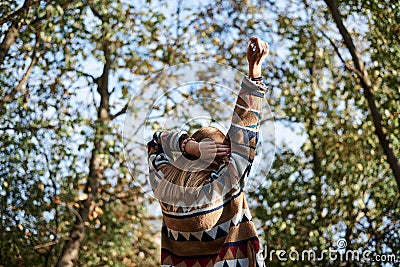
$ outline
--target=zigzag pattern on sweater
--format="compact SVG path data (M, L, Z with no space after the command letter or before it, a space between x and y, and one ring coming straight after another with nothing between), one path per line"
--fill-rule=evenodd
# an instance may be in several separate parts
M245 222L252 221L252 217L249 209L242 209L229 220L221 224L217 225L212 228L208 230L193 232L185 232L177 231L170 229L168 229L164 224L161 231L168 236L171 240L176 241L194 241L209 242L219 238L224 237L228 234L230 227L236 226L240 224Z
M176 255L167 249L162 249L161 255L164 266L181 267L191 267L195 266L204 267L224 267L226 266L231 267L235 267L240 266L245 267L249 266L248 252L247 247L248 243L250 243L259 250L259 242L257 236L249 239L225 244L224 246L218 254L211 254L188 256L182 256ZM264 266L263 260L257 259L256 264L257 267Z

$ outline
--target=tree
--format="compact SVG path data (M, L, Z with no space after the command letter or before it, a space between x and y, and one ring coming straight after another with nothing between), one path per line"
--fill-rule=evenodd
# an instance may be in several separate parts
M336 246L337 237L344 237L348 243L346 249L369 249L378 253L398 252L399 243L388 237L400 234L395 229L399 222L399 196L396 184L396 172L387 156L388 161L383 160L387 154L383 140L396 151L399 144L394 134L398 131L391 125L399 123L391 115L396 102L391 63L383 64L390 61L396 66L398 60L376 52L385 48L371 48L380 40L392 47L398 46L398 38L383 32L379 28L396 30L394 16L389 14L385 23L376 21L385 17L383 10L393 9L393 4L377 1L373 4L357 6L350 2L342 2L343 24L355 20L359 23L351 26L352 48L349 42L349 32L341 27L341 33L347 32L345 38L337 39L336 28L328 19L332 14L332 9L327 9L324 2L299 1L285 8L270 4L277 10L278 32L283 43L289 44L287 51L289 55L279 66L276 76L280 87L275 98L285 102L273 104L281 121L295 128L300 128L307 139L299 151L292 151L291 147L279 149L272 173L267 178L270 184L267 188L261 188L254 195L260 204L255 215L264 223L267 244L272 248L306 250L312 248L318 251ZM366 75L372 78L376 87L362 88L367 85L359 80ZM360 56L372 68L361 67ZM362 263L347 261L346 266L357 265ZM387 137L380 138L380 126ZM358 52L350 51L353 47L359 47ZM300 262L306 267L312 262ZM376 99L368 90L379 95ZM377 10L375 5L384 8ZM356 67L351 66L351 59ZM382 73L387 75L383 80ZM369 117L370 112L376 114Z
M333 42L331 42L342 61L346 69L355 73L358 77L361 85L371 113L372 121L375 127L375 131L383 150L398 186L399 191L400 189L400 164L398 158L393 149L393 145L388 133L388 131L383 124L383 118L375 100L374 89L367 70L359 52L355 46L351 36L343 23L342 17L335 0L326 0L325 2L329 8L349 53L351 54L352 60L355 66L353 67L348 64L342 57L338 49ZM374 21L376 19L373 15L370 21ZM390 20L388 24L390 25Z
M201 18L211 25L211 20L204 15L214 10L207 6L199 10L188 10L180 1L170 19L165 21L165 13L161 12L167 3L157 2L161 7L157 10L152 2L134 6L125 2L103 1L28 1L21 3L14 1L2 6L3 39L2 46L2 95L1 99L4 142L2 146L2 215L1 223L3 244L11 244L11 251L4 245L0 264L11 265L54 265L58 258L60 264L70 265L77 262L78 256L89 265L116 262L127 265L141 263L153 265L155 245L145 219L147 202L123 165L122 146L119 140L120 116L124 114L135 79L142 79L160 68L193 59L213 58L228 42L220 43L210 37L214 33L211 27L200 28L205 24L197 24L195 17ZM208 51L199 49L198 43L207 43L214 40ZM102 66L102 70L97 72L88 68L94 62ZM198 30L201 34L195 42L189 40ZM229 36L227 32L217 31L214 36ZM232 55L232 60L241 59L241 55ZM188 15L194 15L193 20L185 21ZM230 10L238 10L237 2ZM122 238L124 246L116 246ZM111 244L112 249L103 249ZM120 212L129 209L129 213ZM217 57L221 62L224 57Z
M153 235L159 232L160 218L148 212L148 208L157 205L147 198L134 180L143 174L146 165L129 172L124 160L121 130L129 99L143 80L164 68L193 60L206 60L229 65L245 72L245 38L258 35L271 43L271 54L265 73L271 91L268 100L277 118L277 129L286 132L278 136L287 138L288 144L278 143L275 162L270 173L260 167L256 175L258 180L267 180L252 194L251 203L262 232L261 236L271 249L315 249L319 251L335 245L338 237L347 238L347 249L359 248L388 253L400 251L398 239L400 222L397 166L399 157L398 72L400 62L398 4L379 0L356 3L349 1L290 1L287 5L273 1L247 1L225 0L218 4L203 2L195 4L184 1L140 1L134 4L124 0L52 1L28 0L23 1L8 1L0 7L1 38L0 51L0 177L0 264L7 266L29 266L78 265L155 266L158 261L158 244ZM203 96L215 93L219 89L206 86L197 92ZM204 104L217 114L221 106ZM296 261L296 265L308 266L316 263ZM140 114L139 108L134 106L128 111ZM182 95L182 99L190 99L197 96ZM283 265L274 258L272 264ZM361 265L350 261L346 265Z

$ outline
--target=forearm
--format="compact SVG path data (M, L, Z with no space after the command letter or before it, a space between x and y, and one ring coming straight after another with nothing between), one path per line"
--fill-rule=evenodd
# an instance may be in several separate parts
M169 162L173 161L173 152L180 152L180 142L188 136L185 132L160 131L156 131L153 135L153 137L151 141L147 143L148 155L149 160L153 161L155 157L161 159L158 164L154 164L156 168L160 165L169 163Z
M235 106L232 120L232 124L237 125L243 127L247 127L255 131L258 131L260 121L261 117L262 105L267 86L263 85L257 85L245 77L242 82L241 86Z
M235 158L235 154L241 158L251 162L253 159L255 154L255 150L258 140L258 132L260 127L260 123L262 111L262 104L265 92L265 87L257 85L247 78L244 77L234 110L231 127L228 132L228 137L232 146L232 154Z

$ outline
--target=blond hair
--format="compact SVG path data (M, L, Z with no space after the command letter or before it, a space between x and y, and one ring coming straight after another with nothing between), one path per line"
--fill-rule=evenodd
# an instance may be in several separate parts
M192 164L188 161L183 167L179 168L173 165L171 165L165 170L164 175L164 179L171 183L179 186L190 187L199 187L207 183L207 178L209 178L212 171L216 169L219 166L211 165L204 169L197 171L191 171L188 165ZM192 136L195 140L195 141L199 142L207 138L211 139L216 142L222 142L226 144L229 142L223 133L219 129L209 126L211 127L204 127L196 131ZM219 163L223 162L223 157L218 157L214 160ZM195 160L198 158L190 155L186 157L191 160Z

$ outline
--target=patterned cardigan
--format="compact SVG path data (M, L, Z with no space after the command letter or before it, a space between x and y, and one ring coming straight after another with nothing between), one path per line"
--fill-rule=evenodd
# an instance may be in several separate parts
M234 110L231 124L227 136L231 144L232 150L228 163L211 173L209 187L205 187L205 192L213 192L212 196L208 193L195 194L193 198L197 200L197 204L187 208L183 205L177 205L166 203L159 198L163 216L163 221L161 243L161 266L174 266L178 267L191 266L209 267L226 266L265 266L261 253L261 247L243 189L246 183L255 154L260 124L262 104L266 88L264 85L257 85L244 76ZM148 145L148 153L150 180L154 193L163 180L163 173L173 160L173 153L180 152L180 142L188 135L176 132L156 132ZM178 197L184 197L191 194L186 194Z

